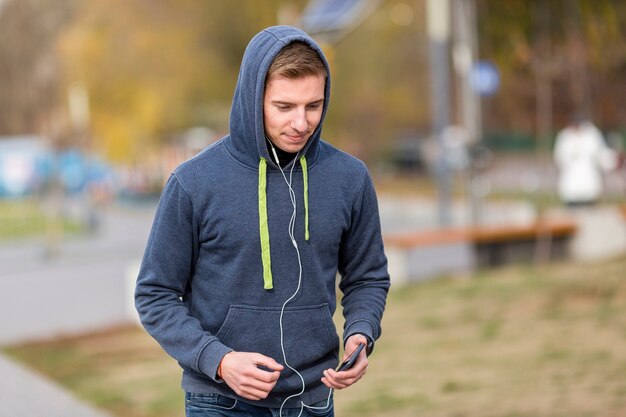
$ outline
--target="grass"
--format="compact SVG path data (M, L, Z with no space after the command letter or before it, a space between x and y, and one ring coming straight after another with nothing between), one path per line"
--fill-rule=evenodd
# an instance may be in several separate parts
M335 393L336 414L340 416L519 417L609 417L626 416L626 258L597 265L562 263L538 267L518 266L481 272L471 277L442 279L391 290L383 324L383 336L376 346L366 377L352 388ZM121 417L182 417L184 413L178 366L141 329L129 327L86 336L5 348L10 355L51 376L83 398Z
M0 242L29 237L39 237L47 235L52 238L61 233L79 233L83 228L78 222L67 219L53 219L45 213L39 201L35 199L28 198L26 199L0 199Z
M58 381L84 399L104 409L108 409L117 416L179 416L183 405L179 385L179 369L177 364L163 353L159 346L139 328L133 326L113 329L78 337L6 348L7 353Z

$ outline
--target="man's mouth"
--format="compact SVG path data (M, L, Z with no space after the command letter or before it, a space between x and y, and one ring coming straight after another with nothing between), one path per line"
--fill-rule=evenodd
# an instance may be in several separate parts
M306 137L306 135L296 135L284 134L288 137L287 138L293 141L301 141L305 139Z

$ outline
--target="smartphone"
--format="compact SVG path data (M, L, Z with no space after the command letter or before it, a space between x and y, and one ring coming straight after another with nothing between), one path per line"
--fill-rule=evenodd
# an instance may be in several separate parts
M337 369L338 372L347 370L351 368L354 364L359 354L363 349L366 346L363 344L359 344L359 345L352 353Z

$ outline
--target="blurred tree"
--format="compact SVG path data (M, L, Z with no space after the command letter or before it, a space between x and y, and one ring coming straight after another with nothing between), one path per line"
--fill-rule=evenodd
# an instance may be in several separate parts
M207 0L4 0L0 15L0 134L46 131L53 136L73 137L67 106L68 92L82 85L89 96L91 144L119 162L133 162L192 126L205 125L221 133L228 130L228 114L242 54L251 36L264 26L280 23L295 23L308 0ZM586 108L602 128L622 128L626 123L626 109L622 103L626 92L626 2L617 0L510 0L506 2L478 0L479 57L496 62L501 74L500 92L483 100L486 130L537 132L537 96L552 97L547 106L554 110L555 129L574 108ZM378 159L398 136L426 136L430 122L427 41L425 35L424 0L384 0L370 17L335 45L323 45L330 59L333 78L332 105L322 136L366 159Z
M187 125L193 116L188 110L188 98L194 90L194 84L207 71L203 61L196 58L203 55L194 36L198 26L192 9L194 1L142 1L103 0L96 2L83 2L76 19L65 33L60 44L63 57L67 86L77 81L86 86L90 101L92 130L95 139L93 145L102 150L113 160L127 162L134 161L160 142L168 130Z
M304 8L306 1L290 2L276 0L261 2L250 0L199 2L190 0L149 2L142 0L105 0L98 2L85 2L73 25L64 36L62 46L68 83L79 81L88 86L93 114L92 127L98 145L104 148L110 157L117 160L135 160L148 147L161 143L178 130L193 125L207 125L219 131L227 131L230 102L243 52L252 35L263 27L279 23L277 19L286 5L299 10ZM347 37L329 53L333 58L333 105L325 134L332 140L357 152L356 146L376 152L387 140L398 132L412 129L427 117L424 74L420 75L424 57L419 45L421 10L405 1L387 1L356 35Z
M59 65L54 46L59 33L70 18L73 1L62 2L53 0L4 0L0 13L0 135L31 133L38 133L50 125L52 116L58 106L59 98L58 84L60 77Z
M387 0L366 21L332 48L333 89L331 99L333 105L325 132L330 139L368 161L380 160L380 156L386 154L395 139L424 136L430 123L427 53L428 46L424 30L424 9L422 3L399 0Z
M128 162L139 159L149 150L159 146L180 131L191 126L204 125L223 132L228 129L228 113L242 53L251 36L262 27L275 24L279 1L224 1L200 2L192 0L104 0L96 2L84 2L82 9L62 40L62 47L68 83L79 81L86 85L89 93L92 111L92 128L97 148L102 148L111 159Z
M586 112L603 127L612 128L626 124L626 114L621 103L626 92L626 3L618 0L559 0L551 1L529 0L512 0L505 2L492 2L485 0L478 0L479 16L480 56L496 62L501 72L502 78L501 94L488 100L485 121L488 129L534 131L535 114L535 77L544 77L550 82L555 128L563 124L568 116L574 111Z

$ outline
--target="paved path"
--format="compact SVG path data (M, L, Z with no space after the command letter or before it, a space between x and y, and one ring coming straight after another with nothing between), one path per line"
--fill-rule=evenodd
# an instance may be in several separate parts
M110 417L110 414L97 410L81 402L64 390L42 376L20 366L0 355L0 413L0 417Z
M85 332L127 323L135 316L132 295L134 284L131 270L142 257L154 213L154 204L140 207L116 206L109 207L103 215L101 228L94 235L80 236L68 236L58 248L58 256L46 259L44 243L39 241L0 244L0 345Z
M46 258L43 242L25 242L0 245L0 345L90 330L128 320L126 301L123 296L127 290L124 286L124 270L141 258L154 212L154 204L141 207L114 206L104 213L102 228L93 236L69 238L60 245L58 257ZM0 355L0 417L109 417L110 415L86 405L49 379Z

